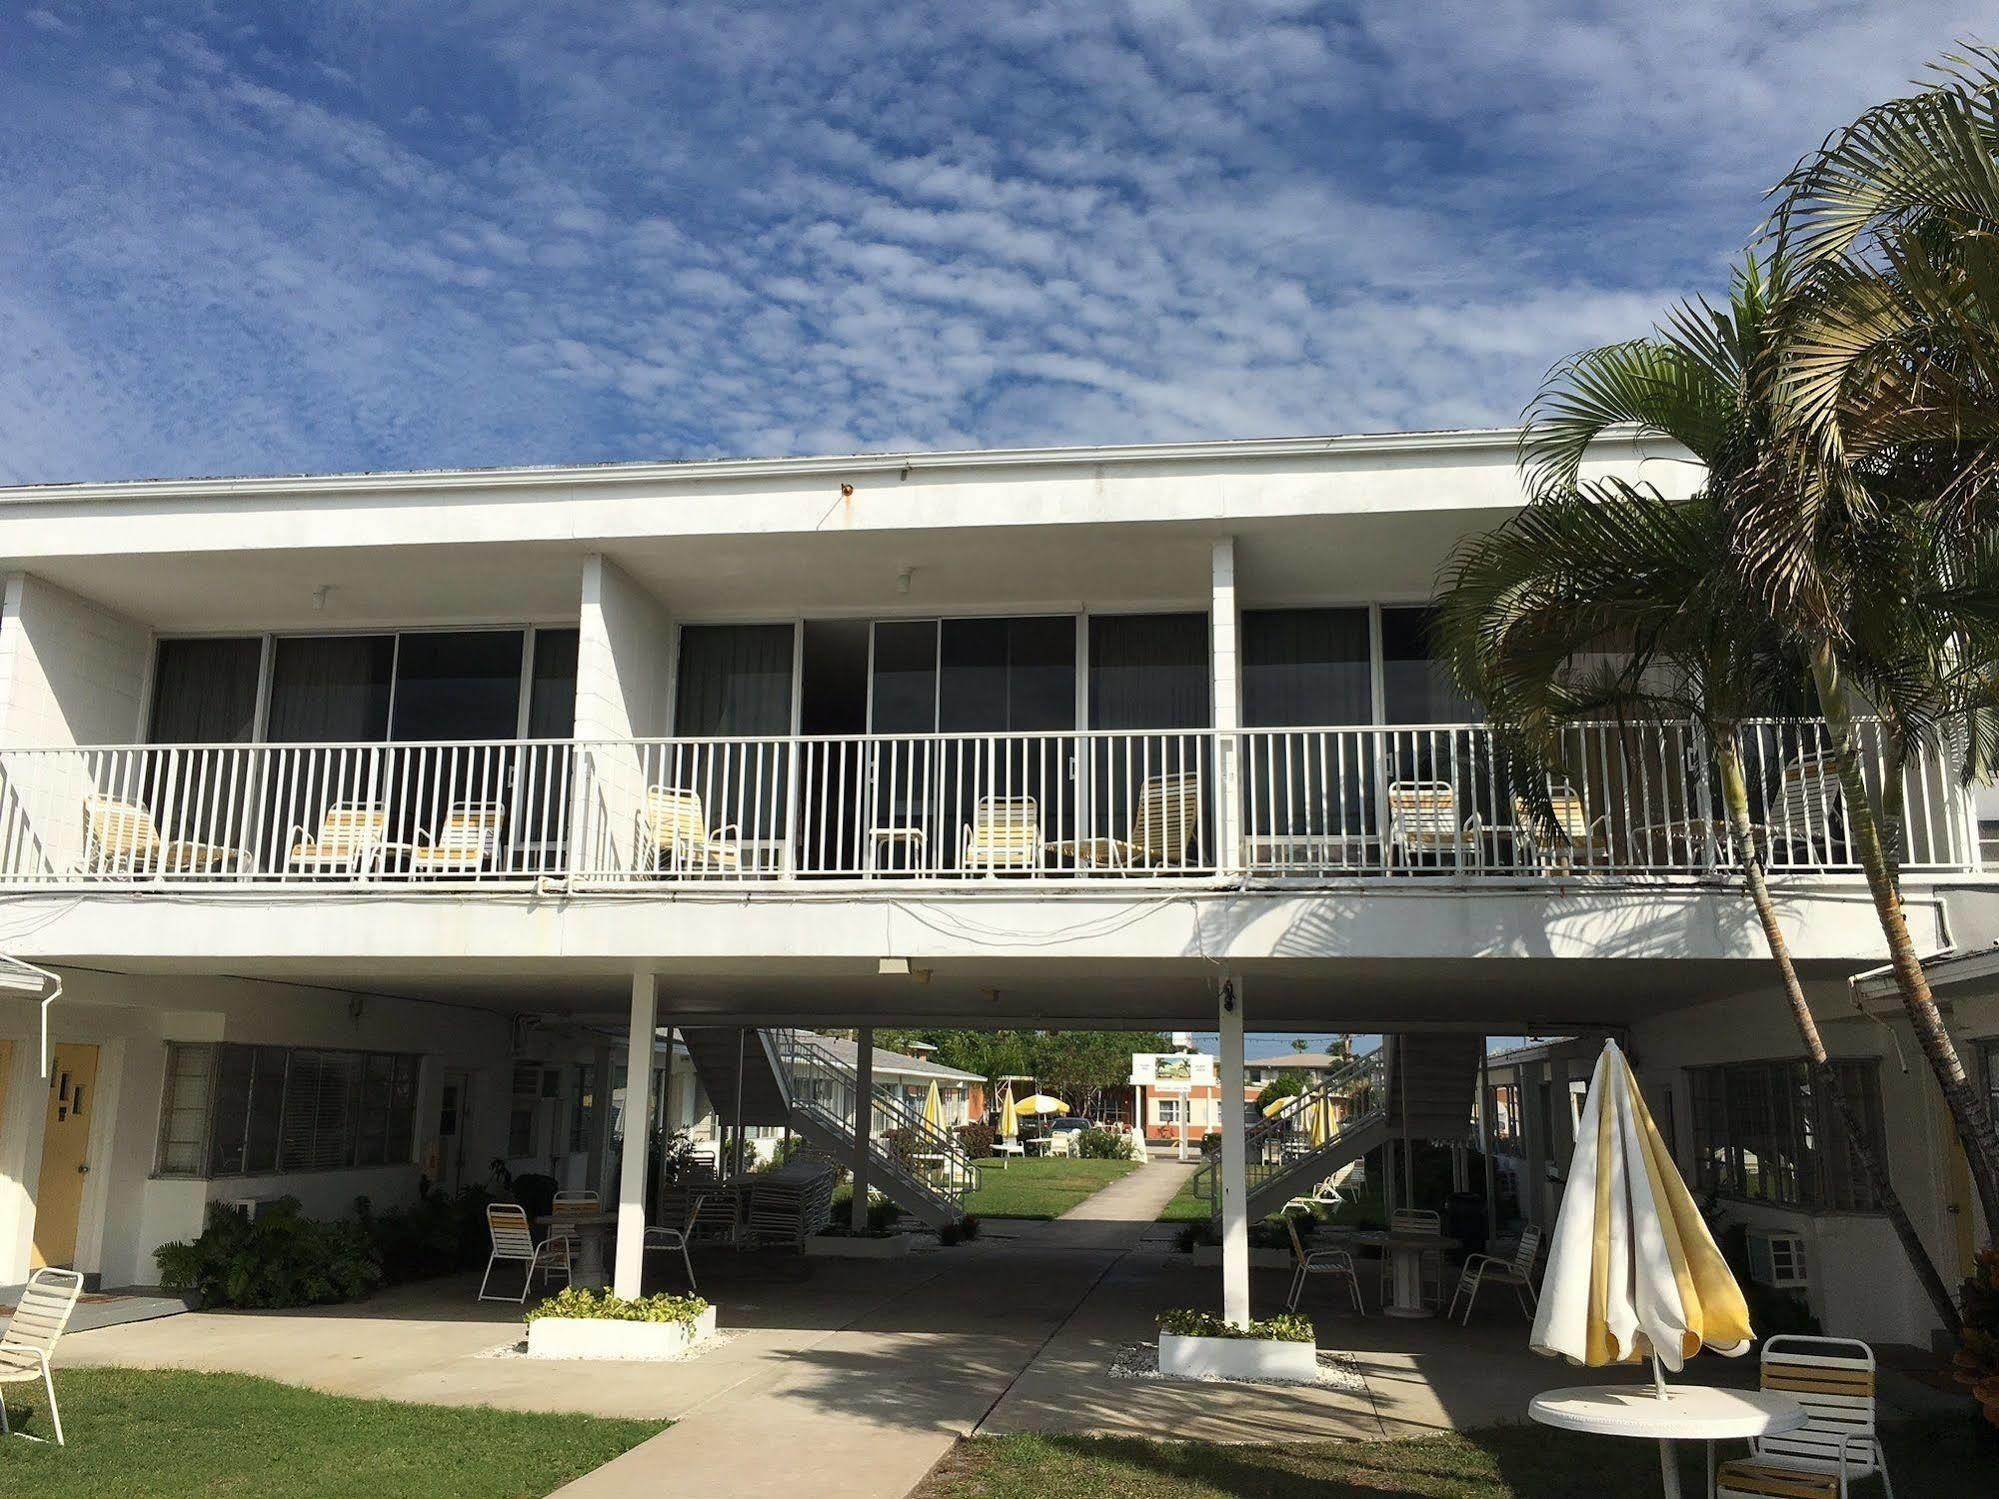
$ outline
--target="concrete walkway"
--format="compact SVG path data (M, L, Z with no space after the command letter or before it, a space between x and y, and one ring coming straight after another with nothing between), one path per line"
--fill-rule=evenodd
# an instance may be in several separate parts
M935 1274L824 1336L760 1367L682 1415L673 1427L559 1491L569 1499L613 1499L671 1491L719 1499L764 1499L773 1494L810 1493L817 1499L901 1499L960 1439L971 1434L1089 1297L1116 1259L1139 1245L1192 1169L1172 1162L1144 1166L1102 1190L1053 1223L994 1222L990 1237L951 1253Z

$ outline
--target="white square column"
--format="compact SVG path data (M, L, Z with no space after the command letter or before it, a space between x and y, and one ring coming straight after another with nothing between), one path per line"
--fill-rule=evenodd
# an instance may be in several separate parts
M868 1225L868 1182L873 1112L873 1027L862 1027L856 1032L857 1044L855 1103L855 1132L852 1165L852 1197L849 1225L856 1234L865 1232Z
M1220 1048L1219 1101L1221 1138L1223 1319L1242 1326L1250 1321L1250 1304L1244 1099L1245 1069L1242 979L1233 976L1223 981L1220 992L1219 1019Z
M1240 738L1240 686L1239 611L1236 591L1234 537L1224 536L1215 541L1212 548L1210 622L1211 646L1211 710L1216 739L1216 768L1218 781L1216 866L1224 874L1239 872L1243 865L1242 824L1242 756Z
M635 1299L642 1295L645 1202L648 1168L652 1075L657 1016L657 978L647 971L633 975L627 1042L623 1147L620 1171L613 1290L620 1298Z

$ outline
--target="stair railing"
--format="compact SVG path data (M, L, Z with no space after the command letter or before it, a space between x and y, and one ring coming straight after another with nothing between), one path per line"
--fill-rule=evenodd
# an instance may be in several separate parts
M1246 1185L1249 1194L1276 1176L1292 1169L1302 1156L1333 1148L1349 1133L1382 1117L1386 1100L1385 1078L1380 1048L1357 1057L1311 1089L1296 1096L1285 1110L1247 1126L1244 1138ZM1209 1140L1192 1182L1193 1193L1208 1198L1212 1217L1220 1218L1221 1206L1220 1139ZM1321 1102L1340 1104L1340 1116L1320 1147L1310 1145L1312 1115Z

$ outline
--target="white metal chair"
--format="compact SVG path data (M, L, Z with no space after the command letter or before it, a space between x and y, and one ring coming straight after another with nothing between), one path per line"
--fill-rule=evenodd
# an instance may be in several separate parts
M1857 1340L1780 1334L1765 1340L1761 1352L1761 1386L1796 1397L1806 1407L1807 1425L1792 1431L1751 1440L1751 1457L1724 1462L1717 1472L1715 1489L1718 1499L1845 1499L1852 1482L1878 1475L1889 1498L1894 1494L1876 1427L1876 1362L1870 1346Z
M1830 753L1803 754L1787 762L1781 769L1777 786L1766 807L1765 827L1762 831L1766 856L1774 856L1778 850L1803 849L1806 863L1830 862L1843 824L1842 790L1835 757Z
M1542 1236L1539 1226L1529 1225L1523 1229L1514 1255L1509 1259L1482 1253L1472 1254L1466 1261L1446 1316L1455 1316L1460 1298L1464 1303L1464 1325L1468 1326L1477 1291L1486 1282L1512 1286L1523 1309L1531 1320L1539 1303L1532 1277Z
M600 1209L600 1197L595 1190L572 1189L556 1191L551 1201L551 1222L549 1231L551 1236L559 1234L570 1241L569 1247L573 1255L576 1247L574 1229L562 1221L565 1217L596 1214Z
M682 1256L690 1293L698 1290L689 1252L689 1242L701 1212L706 1193L695 1193L690 1198L680 1227L663 1226L650 1226L645 1229L642 1241L643 1249L678 1250Z
M1309 1208L1336 1208L1344 1204L1345 1198L1340 1189L1353 1174L1359 1163L1350 1162L1314 1185L1308 1193L1293 1197L1284 1207L1287 1212L1294 1206Z
M387 841L387 814L379 803L341 802L330 805L322 812L317 832L310 835L303 825L294 826L288 835L287 873L358 876L366 873L374 865Z
M506 819L505 804L493 802L465 802L452 805L435 831L419 829L409 853L409 872L416 878L455 874L476 874L495 863Z
M82 1292L83 1276L74 1270L46 1268L33 1272L5 1332L0 1334L0 1434L12 1434L5 1409L4 1387L9 1384L41 1381L46 1391L57 1445L65 1445L49 1360Z
M981 797L975 805L972 821L964 826L961 843L961 869L965 872L995 873L1001 870L1039 871L1043 861L1044 843L1037 800L1032 796L1010 797Z
M1526 796L1514 797L1515 837L1520 845L1521 863L1547 870L1567 870L1579 863L1587 864L1610 848L1609 814L1591 817L1585 799L1571 784L1559 783L1549 787L1549 809L1552 813L1554 836L1550 838L1546 824Z
M1201 778L1196 772L1147 777L1141 785L1125 838L1080 839L1055 846L1058 858L1067 852L1082 862L1121 871L1182 867L1192 862L1199 833L1202 797Z
M1446 856L1461 868L1468 863L1478 867L1483 862L1482 825L1477 813L1460 818L1457 789L1450 783L1442 781L1393 781L1386 792L1390 819L1390 869L1399 861L1404 869L1437 867Z
M1294 1274L1286 1304L1286 1311L1295 1311L1306 1282L1312 1275L1328 1275L1343 1279L1348 1286L1357 1316L1365 1313L1356 1267L1349 1251L1341 1248L1307 1249L1298 1232L1297 1217L1287 1210L1283 1215L1291 1242L1295 1263Z
M543 1274L544 1284L555 1270L560 1270L567 1285L571 1279L570 1239L566 1234L552 1232L539 1246L534 1242L527 1213L518 1204L490 1203L486 1211L492 1248L477 1300L516 1300L524 1303L538 1269ZM486 1295L493 1268L501 1261L522 1263L525 1267L523 1286L518 1298Z
M1442 1235L1442 1215L1432 1210L1397 1208L1390 1213L1390 1231ZM1420 1295L1425 1305L1435 1307L1441 1303L1442 1250L1425 1250L1421 1257ZM1381 1293L1384 1304L1393 1298L1394 1256L1384 1249L1381 1262Z
M734 873L741 869L740 829L734 823L710 829L701 795L695 791L659 785L648 787L644 806L639 814L642 867L649 872Z

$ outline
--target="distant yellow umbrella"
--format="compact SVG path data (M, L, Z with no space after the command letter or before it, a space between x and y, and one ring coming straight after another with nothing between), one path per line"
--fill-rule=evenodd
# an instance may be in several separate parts
M1071 1112L1069 1105L1057 1098L1037 1093L1019 1101L1016 1106L1017 1113L1023 1116L1066 1115Z
M1332 1099L1322 1093L1312 1106L1310 1121L1310 1142L1314 1150L1325 1146L1335 1130Z
M1012 1087L1009 1082L1004 1089L1001 1097L997 1133L1000 1138L1018 1137L1020 1131L1018 1113L1015 1104Z
M925 1124L934 1130L941 1130L943 1126L943 1111L940 1093L937 1082L933 1079L930 1083L923 1108L923 1116Z
M1287 1110L1303 1106L1305 1095L1288 1093L1261 1106L1261 1112L1264 1118L1273 1118Z
M1704 1346L1731 1357L1747 1351L1752 1336L1746 1304L1644 1103L1635 1078L1617 1045L1607 1041L1595 1069L1577 1129L1571 1169L1553 1236L1530 1345L1535 1351L1593 1367L1652 1359L1660 1395L1666 1394L1659 1364L1675 1372Z

